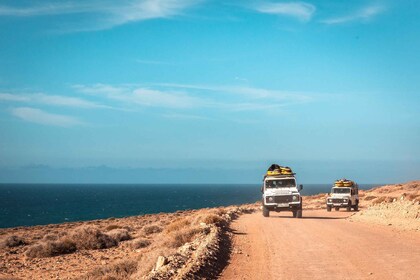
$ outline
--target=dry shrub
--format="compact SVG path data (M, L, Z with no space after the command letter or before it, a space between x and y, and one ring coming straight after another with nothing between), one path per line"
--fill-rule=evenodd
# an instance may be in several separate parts
M213 211L214 213L215 214L221 216L227 213L227 212L225 208L218 208Z
M144 279L143 277L149 273L154 267L156 263L159 256L163 256L166 257L175 253L176 250L172 248L164 248L166 249L158 248L150 248L150 250L141 255L140 256L138 260L139 265L136 273L132 275L130 279Z
M124 280L129 278L133 274L137 271L137 267L138 265L136 261L132 260L124 260L110 265L98 267L91 272L86 275L83 279L102 280Z
M100 231L97 227L87 226L81 226L74 231L71 235L71 239L75 241L77 249L104 249L112 247L119 245L118 244L117 240L106 234Z
M0 243L0 247L8 247L8 248L21 246L27 244L24 239L18 236L14 235L13 235L6 238Z
M107 231L107 236L108 235L112 238L118 242L124 241L132 239L131 235L129 233L126 229L114 229L108 232Z
M375 196L368 196L364 198L364 200L369 201L374 199L378 197Z
M131 248L134 249L138 249L148 247L151 243L151 241L147 239L141 238L140 238L133 240L130 244Z
M105 229L106 231L110 231L114 229L122 228L121 226L114 224L110 224L112 225L108 225Z
M407 194L407 199L413 201L420 201L420 194L409 194L408 196Z
M56 235L52 234L48 234L43 237L43 241L56 241L60 238Z
M25 253L27 257L31 258L35 258L50 257L66 254L72 253L76 251L76 244L71 240L67 238L64 238L58 241L48 241L39 243L32 246L27 249Z
M382 196L383 197L379 197L373 200L372 203L372 204L376 205L374 204L379 204L383 202L384 202L388 203L393 201L394 198L390 197Z
M164 245L165 245L172 248L177 248L185 244L186 243L191 242L195 236L203 231L203 229L199 227L186 227L188 228L181 229L175 232L173 232L169 235L167 240L165 240Z
M150 225L148 226L143 227L143 232L147 235L148 235L156 233L162 232L163 228L157 225Z
M201 220L201 222L208 224L221 224L219 223L223 222L223 218L221 216L214 214L210 214L206 215L203 215L200 220Z
M189 226L190 225L190 221L188 219L184 218L179 218L181 219L177 219L168 225L165 229L165 231L169 233L171 232L178 231L184 228Z

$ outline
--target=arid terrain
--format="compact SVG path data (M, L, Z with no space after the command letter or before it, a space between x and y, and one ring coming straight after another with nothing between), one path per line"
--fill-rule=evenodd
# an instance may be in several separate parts
M361 192L361 210L357 212L326 212L325 207L325 194L304 197L304 219L291 219L291 213L274 213L268 218L262 217L259 204L184 211L167 214L161 214L42 226L0 229L0 279L213 279L217 278L232 279L330 279L420 279L417 267L420 257L420 180L403 184L385 186Z

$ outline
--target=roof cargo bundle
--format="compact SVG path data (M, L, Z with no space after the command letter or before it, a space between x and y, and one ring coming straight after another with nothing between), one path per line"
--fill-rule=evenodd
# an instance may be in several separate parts
M335 187L350 187L354 186L354 182L350 180L348 180L344 178L342 179L336 180L334 184Z
M285 175L294 175L294 174L291 168L286 166L286 167L281 166L277 164L272 164L268 169L266 173L266 176L270 176Z

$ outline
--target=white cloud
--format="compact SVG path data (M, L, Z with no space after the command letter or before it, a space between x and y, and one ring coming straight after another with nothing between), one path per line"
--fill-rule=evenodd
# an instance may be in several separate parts
M312 98L307 95L301 93L287 92L249 87L227 86L216 86L173 84L157 84L152 88L148 88L136 85L124 85L120 87L100 84L90 86L77 85L74 88L81 92L119 101L130 107L137 105L143 107L155 107L177 109L190 109L205 108L234 111L244 111L257 110L255 111L269 110L286 106L310 101Z
M248 99L257 100L257 99L275 102L276 101L283 101L304 102L309 101L313 98L304 93L284 91L277 90L273 90L261 88L257 88L248 86L225 86L227 85L220 86L198 85L174 84L159 84L166 87L180 88L201 90L215 92L221 92L230 95L240 95Z
M15 108L11 111L13 115L25 121L31 122L39 124L66 127L84 124L76 118L69 116L49 113L42 110L33 108L25 107L18 107L20 108Z
M355 13L348 15L339 17L331 18L324 20L320 21L326 24L340 24L349 22L360 21L367 21L381 13L385 12L385 8L382 6L376 5L372 5L374 6L367 6L361 9Z
M21 95L17 95L6 93L0 93L0 101L11 101L22 102L26 102L30 100L26 97Z
M0 93L0 101L19 102L33 103L49 105L69 107L86 108L111 108L111 107L99 104L86 100L79 98L71 97L56 95L49 95L41 93L29 94L18 94Z
M104 0L90 0L75 2L64 2L56 0L41 4L21 7L13 6L0 6L0 16L21 17L51 16L55 15L72 14L82 14L84 19L78 18L78 22L68 22L69 19L60 19L61 22L75 31L83 31L109 29L115 26L122 25L127 23L158 18L167 18L181 14L187 9L201 2L201 0L122 0L118 1Z
M202 106L203 100L181 91L164 91L141 87L132 87L126 86L118 87L101 84L90 86L78 85L73 87L81 92L91 94L99 94L110 99L116 100L130 104L151 107L176 108L190 108Z
M35 102L44 104L60 106L74 107L81 108L110 108L108 107L103 105L97 104L93 102L78 98L62 96L55 95L35 94L31 96L31 100Z
M268 2L264 2L255 6L255 10L262 13L277 15L284 16L288 16L296 18L303 21L307 21L311 19L312 16L316 10L315 6L311 4L303 2L290 2L278 3Z

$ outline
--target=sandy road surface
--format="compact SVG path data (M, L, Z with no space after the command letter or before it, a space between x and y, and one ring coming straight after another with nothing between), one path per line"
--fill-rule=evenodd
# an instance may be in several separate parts
M420 279L420 232L400 232L389 227L352 222L345 218L352 214L342 211L338 212L327 212L323 210L306 210L303 219L291 218L291 212L277 213L270 212L270 218L264 218L259 210L257 213L242 216L232 223L231 227L234 234L233 241L233 251L230 262L221 275L221 279L391 279Z

